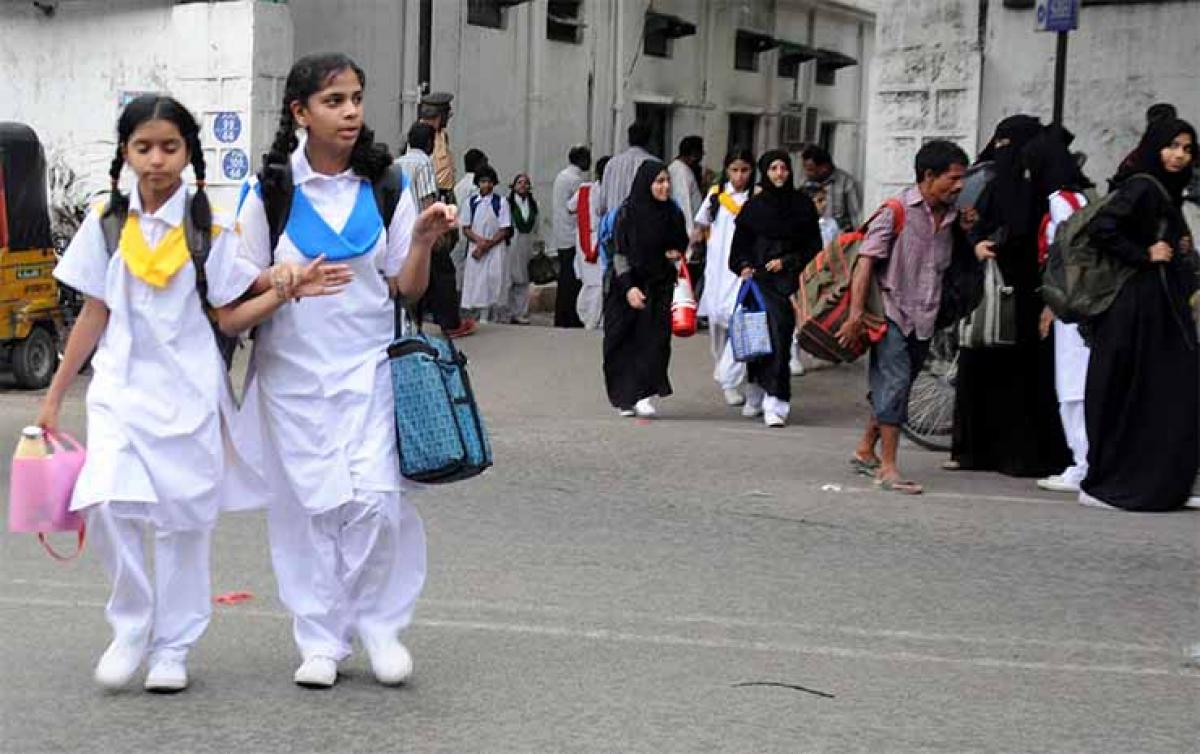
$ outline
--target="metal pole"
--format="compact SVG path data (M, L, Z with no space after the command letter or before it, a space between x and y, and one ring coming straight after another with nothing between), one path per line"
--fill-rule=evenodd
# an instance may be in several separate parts
M1055 63L1053 118L1053 124L1061 125L1063 118L1063 110L1065 91L1067 48L1069 32L1061 31L1057 33L1057 43Z

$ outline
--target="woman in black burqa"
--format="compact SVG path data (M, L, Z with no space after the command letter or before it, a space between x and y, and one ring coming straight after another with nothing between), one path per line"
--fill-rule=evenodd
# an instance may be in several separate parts
M678 275L676 263L689 244L682 212L670 199L670 181L666 166L657 160L646 160L637 170L629 196L619 210L615 225L615 248L609 272L611 276L604 304L603 366L609 401L625 416L652 416L657 412L650 398L670 396L672 390L668 375L671 339L670 312L673 291Z
M1108 310L1090 322L1092 346L1085 400L1087 431L1090 439L1089 472L1082 484L1081 503L1106 505L1133 511L1168 511L1186 505L1200 458L1200 376L1195 327L1188 302L1197 289L1197 264L1192 236L1181 213L1182 191L1192 177L1197 132L1186 122L1172 118L1151 124L1140 142L1135 163L1124 167L1114 179L1116 193L1091 221L1090 238L1095 248L1136 270L1123 286Z
M1038 254L1038 230L1048 207L1048 197L1029 178L1023 150L1041 134L1044 127L1036 117L1016 114L1001 121L979 160L991 160L994 171L977 204L978 219L968 234L980 260L994 256L1006 284L1014 289L1016 308L1016 342L1012 345L959 350L951 460L947 469L990 470L1017 477L1041 477L1065 468L1071 457L1061 428L1054 382L1054 351L1052 338L1043 339L1038 329L1044 305L1040 295L1041 275Z
M729 261L730 270L744 278L753 277L765 300L771 338L772 354L747 363L747 396L742 415L755 416L761 412L767 426L783 427L788 416L791 396L790 349L796 321L790 297L797 292L799 273L823 246L817 212L809 197L794 187L791 162L787 152L772 149L759 159L760 189L748 200L736 220Z

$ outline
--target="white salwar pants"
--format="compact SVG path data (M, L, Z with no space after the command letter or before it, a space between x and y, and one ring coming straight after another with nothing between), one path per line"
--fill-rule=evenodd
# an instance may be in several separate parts
M394 638L409 624L427 572L424 526L415 508L397 492L360 492L360 499L314 515L295 502L275 502L268 508L269 542L281 600L294 617L294 638L304 660L320 655L339 662L350 654L353 634Z
M1088 472L1088 440L1085 417L1085 405L1083 400L1062 401L1059 405L1059 412L1066 439L1073 456L1073 465L1064 470L1061 475L1064 480L1076 485L1081 484Z
M602 322L603 304L603 283L592 284L585 281L580 290L576 303L576 311L585 328L592 330L600 328Z
M710 319L709 327L711 352L715 363L713 378L724 390L735 389L744 383L746 378L746 367L744 363L735 360L728 338L728 329L726 325L719 324Z
M184 661L190 648L204 632L211 618L210 554L211 530L166 530L155 527L146 508L154 504L136 503L99 503L87 509L88 533L92 548L111 580L112 588L105 615L113 630L115 642L127 646L147 645L151 662L162 660ZM147 531L153 534L154 558L153 584L148 572L144 542Z

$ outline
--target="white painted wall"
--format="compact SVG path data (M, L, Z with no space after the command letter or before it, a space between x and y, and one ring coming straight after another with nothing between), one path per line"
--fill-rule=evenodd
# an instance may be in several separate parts
M1158 101L1174 102L1181 116L1194 124L1200 121L1200 87L1195 70L1200 57L1200 3L1178 1L1126 6L1091 6L1081 9L1080 29L1069 37L1064 124L1078 136L1073 147L1090 155L1086 171L1099 185L1114 172L1119 160L1135 146L1145 128L1145 108ZM980 145L986 142L995 126L1004 116L1026 111L1049 121L1052 117L1055 34L1034 31L1034 12L1008 10L993 2L988 13L979 132Z
M108 169L115 152L115 131L122 93L153 91L174 95L203 120L203 136L210 187L217 203L233 206L239 182L222 175L221 164L226 152L235 148L252 157L264 149L264 129L256 104L267 96L280 66L290 63L292 40L285 7L246 1L176 6L167 0L63 0L49 18L28 3L0 4L0 67L6 74L0 78L0 117L29 123L39 134L51 159L60 159L80 175L89 191L108 188ZM243 122L240 136L229 144L217 142L211 126L215 112L235 111ZM126 170L125 187L131 184Z

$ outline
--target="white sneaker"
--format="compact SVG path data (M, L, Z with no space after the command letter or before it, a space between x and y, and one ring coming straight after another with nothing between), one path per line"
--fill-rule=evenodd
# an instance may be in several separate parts
M119 643L114 640L102 655L95 669L94 676L96 683L105 688L112 689L118 689L127 685L140 666L145 652L144 645L131 645L124 643Z
M402 684L413 674L413 664L411 654L399 640L393 637L382 637L370 638L362 635L361 641L368 654L372 669L379 683L390 686Z
M622 417L631 417L635 416L635 411L632 409L618 409L618 414Z
M188 687L188 677L185 663L179 660L162 659L151 662L150 669L144 681L144 689L151 692L162 693L172 693L182 691Z
M743 417L750 418L755 418L763 414L763 409L761 404L755 405L748 401L742 406L741 413Z
M764 424L768 427L777 428L786 426L786 418L771 412L765 412L764 417Z
M724 399L727 405L733 407L744 405L746 401L745 397L742 392L736 389L724 389L723 391Z
M1108 504L1097 498L1081 490L1079 493L1079 503L1084 506L1110 510L1120 510L1117 508Z
M337 677L337 664L332 658L321 656L314 656L305 660L294 674L294 682L298 685L310 688L330 688L335 684Z
M798 357L793 357L789 363L789 368L791 376L803 376L805 373L805 368L803 363Z
M657 411L650 398L643 398L636 403L634 409L635 412L638 417L647 418L653 417L657 415Z
M1189 500L1185 503L1185 507L1191 509L1200 509L1200 495L1194 495L1188 499Z
M1077 493L1081 490L1078 485L1071 482L1058 473L1045 478L1037 480L1036 484L1039 488L1047 491L1063 493Z

